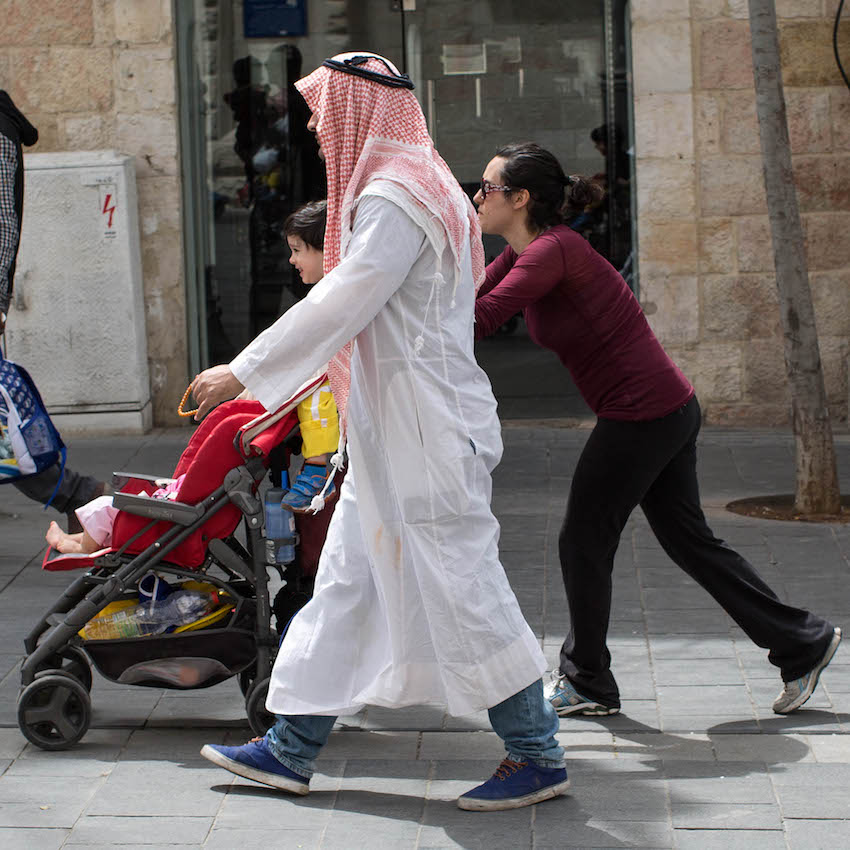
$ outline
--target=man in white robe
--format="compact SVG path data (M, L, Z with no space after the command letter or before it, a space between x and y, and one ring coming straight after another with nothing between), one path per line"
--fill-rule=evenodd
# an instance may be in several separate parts
M338 715L370 705L440 704L456 716L487 708L495 731L504 739L507 756L491 779L458 799L461 808L479 810L515 808L562 794L568 787L563 750L556 741L558 718L542 695L541 673L547 667L537 641L524 619L498 558L499 526L490 509L492 471L502 455L500 428L491 387L473 354L474 296L484 266L479 227L470 203L434 149L410 82L383 58L363 53L338 55L297 84L313 113L308 126L317 134L328 172L328 221L325 243L325 276L309 293L229 364L206 370L192 384L202 414L247 387L271 412L288 400L305 380L327 365L347 439L349 467L321 557L312 600L294 617L275 662L266 707L280 718L267 735L241 747L205 746L201 754L230 771L293 793L306 794L314 762Z

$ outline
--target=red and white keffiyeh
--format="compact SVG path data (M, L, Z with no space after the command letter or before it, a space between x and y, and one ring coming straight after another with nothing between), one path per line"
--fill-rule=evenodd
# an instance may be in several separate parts
M484 278L484 259L480 228L475 210L433 144L419 103L409 89L393 88L371 80L322 66L295 84L318 120L316 131L325 159L327 175L327 222L324 245L324 273L331 271L344 256L352 232L353 214L358 198L371 182L377 179L390 181L403 189L414 203L424 208L441 231L440 235L450 247L458 266L468 244L471 250L473 279L477 290ZM341 434L345 431L352 345L350 341L328 364L328 377L340 416ZM382 74L394 65L369 52L354 52L333 57L337 62L355 56L376 56L359 67Z

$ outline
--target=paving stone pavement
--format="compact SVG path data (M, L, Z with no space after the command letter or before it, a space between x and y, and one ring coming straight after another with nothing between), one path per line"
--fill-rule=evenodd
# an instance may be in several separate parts
M95 676L92 729L74 750L45 754L27 743L17 728L15 710L23 635L70 579L39 570L47 514L7 486L0 498L0 848L36 850L59 848L241 848L429 848L747 848L850 848L850 648L841 648L806 709L786 718L774 716L769 707L779 688L779 675L711 599L665 557L639 511L629 522L616 558L614 605L610 633L613 665L624 699L620 716L562 720L560 738L568 751L571 794L521 811L485 814L460 812L453 798L491 774L503 751L484 714L452 719L431 706L395 711L373 708L341 720L321 758L309 797L292 799L213 767L197 754L203 742L242 742L248 735L241 695L233 680L204 691L184 692L122 687ZM722 508L729 499L793 490L793 440L782 432L705 430L701 440L700 473L705 510L716 532L753 562L781 597L850 625L850 525L774 523L735 516ZM568 625L557 557L557 540L570 474L588 431L525 425L504 428L506 452L494 480L494 508L502 524L502 556L514 590L553 667ZM73 440L68 461L76 468L107 476L114 468L168 474L189 432L169 429L145 436ZM850 492L850 437L837 437L843 492Z

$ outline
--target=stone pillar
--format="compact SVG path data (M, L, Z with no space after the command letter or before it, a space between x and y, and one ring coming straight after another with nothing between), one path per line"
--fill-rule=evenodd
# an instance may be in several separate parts
M0 28L0 79L20 107L40 130L40 141L33 151L40 152L115 149L134 158L138 193L144 302L142 322L147 327L149 360L148 369L155 423L178 424L175 408L188 382L180 184L177 147L176 69L171 0L39 0L37 14L23 14L25 3L13 3ZM14 329L15 317L11 315L9 328Z

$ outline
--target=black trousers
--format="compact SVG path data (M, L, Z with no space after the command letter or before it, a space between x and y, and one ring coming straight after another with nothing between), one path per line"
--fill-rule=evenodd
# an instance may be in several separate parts
M781 602L749 562L712 534L701 509L696 471L696 444L702 413L695 397L677 411L660 419L643 422L626 422L599 418L583 450L573 476L565 521L559 538L559 552L572 626L561 651L560 668L581 694L609 706L619 706L619 690L610 669L610 655L606 643L611 604L613 561L622 531L634 508L640 504L657 539L670 558L710 594L758 646L769 649L768 659L781 670L783 680L790 681L807 673L823 655L832 635L832 625L823 619Z

